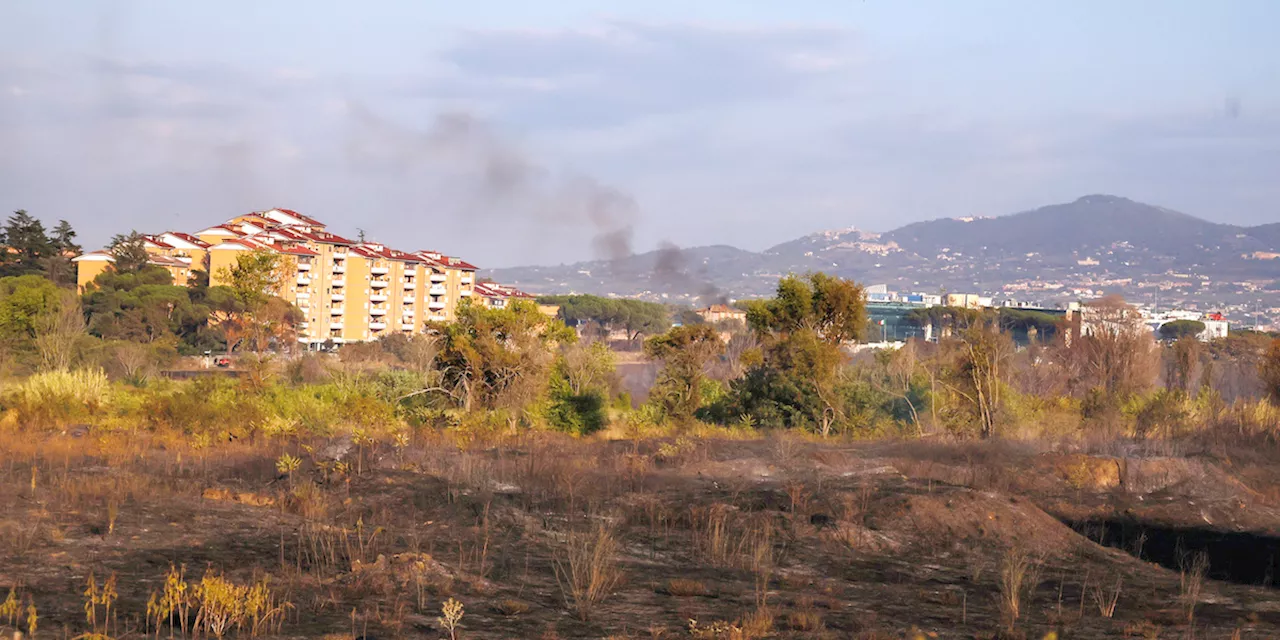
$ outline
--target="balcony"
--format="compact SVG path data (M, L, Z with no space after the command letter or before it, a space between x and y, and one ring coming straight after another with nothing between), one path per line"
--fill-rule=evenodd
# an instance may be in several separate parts
M374 293L370 295L370 301L375 303L379 303L386 302L388 298L385 293Z
M430 278L431 282L436 283L442 283L447 281L447 275L440 273L431 273Z
M378 331L386 329L387 326L385 322L379 321L375 321L369 323L369 328L374 331Z
M300 329L307 329L309 326L309 322L299 322L296 326Z
M306 286L310 285L311 281L310 277L300 275L297 279L297 284L300 286Z
M388 286L389 282L384 279L374 279L369 283L373 288L378 289L384 288Z
M331 281L331 286L338 287L345 287L345 278L336 278Z
M430 316L429 315L428 320L436 322L447 322L447 316L443 314L434 314Z
M461 282L464 284L472 284L475 277L471 274L467 273L461 276Z
M298 300L308 300L310 297L310 293L306 291L299 291L295 293L295 298Z
M402 331L413 331L415 327L413 323L401 323L400 327Z
M332 336L328 339L336 344L341 344L345 343L345 339L341 336Z
M428 293L431 295L445 295L447 291L444 285L437 284L430 287Z
M415 313L413 309L407 309L407 308L402 310L402 315L406 317L410 317L414 316L414 312Z
M410 290L414 289L416 285L413 281L408 281L404 282L403 287L406 290Z
M389 274L389 268L385 266L375 266L371 268L371 273L376 276L385 275Z
M330 309L330 314L335 316L339 315L343 315L345 311L343 306L335 306Z
M415 298L413 297L405 297L402 301L403 306L404 305L411 305L415 302Z
M473 291L470 289L464 289L460 290L459 295L463 297L469 297L473 295Z
M341 302L345 300L345 294L336 292L331 294L331 300L334 302Z
M297 265L297 270L301 272L308 272L312 269L312 265L307 262L299 262Z
M374 307L369 310L371 316L385 316L388 310L384 307Z
M446 303L441 300L433 300L428 303L428 308L432 310L442 310L446 308Z

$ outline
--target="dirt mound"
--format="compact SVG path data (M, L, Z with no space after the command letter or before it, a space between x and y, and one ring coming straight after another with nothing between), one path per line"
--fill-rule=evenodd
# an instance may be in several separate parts
M1082 540L1077 534L1028 500L992 493L967 490L941 492L908 496L890 507L885 505L872 510L867 526L895 540L926 546L942 544L965 546L974 544L1010 547L1030 547L1045 553L1062 554L1078 547Z

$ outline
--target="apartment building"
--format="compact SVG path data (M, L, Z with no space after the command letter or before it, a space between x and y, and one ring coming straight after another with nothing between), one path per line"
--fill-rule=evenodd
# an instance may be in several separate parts
M329 232L322 222L288 209L273 209L238 216L191 234L168 232L144 238L153 263L171 270L175 284L186 285L195 270L208 273L211 285L225 284L224 275L244 252L271 251L283 258L275 293L301 310L305 318L299 328L299 341L310 347L376 339L396 333L420 333L428 322L451 322L463 301L476 299L476 267L466 261L434 251L404 252L378 243L357 241ZM108 251L96 251L76 257L81 288L109 267L113 259Z

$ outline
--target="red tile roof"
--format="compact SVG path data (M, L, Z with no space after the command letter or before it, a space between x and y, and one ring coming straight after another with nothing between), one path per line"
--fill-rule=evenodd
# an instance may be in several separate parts
M474 285L475 291L482 296L490 298L533 298L534 296L509 286L491 282L481 282Z
M190 263L189 259L185 260L173 257L161 255L153 255L149 257L148 262L150 264L168 267L189 267Z
M300 245L293 245L274 245L276 250L282 253L299 256L318 256L319 253Z
M276 207L274 209L300 220L309 225L314 226L323 227L326 225L315 219L302 214L294 210Z
M235 236L241 236L248 235L244 232L227 224L219 224L202 230L197 232L197 234L201 234L209 232L217 231L217 230L229 232Z
M210 244L201 240L196 236L182 232L169 231L168 234L203 248L208 248Z
M145 241L155 245L159 248L164 249L171 249L176 248L171 245L161 240L157 236L149 235L144 235L143 237Z

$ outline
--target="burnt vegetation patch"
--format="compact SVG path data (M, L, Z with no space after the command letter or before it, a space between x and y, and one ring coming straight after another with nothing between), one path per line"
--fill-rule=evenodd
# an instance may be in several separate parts
M1122 550L1138 558L1179 572L1188 570L1200 555L1208 565L1205 577L1239 584L1278 587L1276 580L1280 572L1280 537L1255 533L1222 531L1210 528L1174 527L1125 518L1066 521L1074 530L1098 544Z

